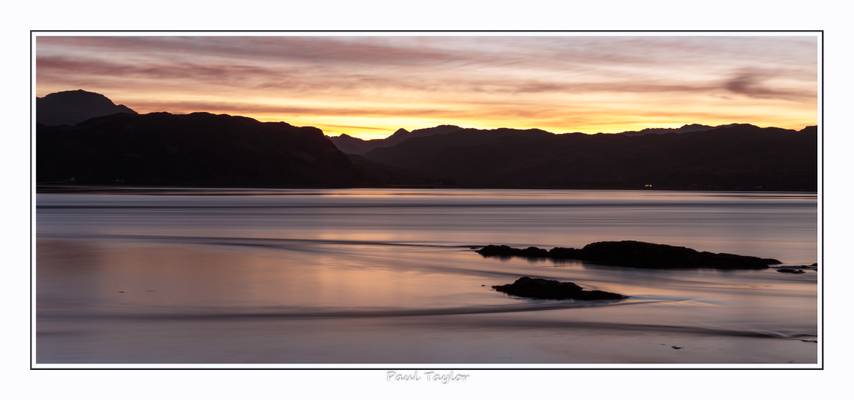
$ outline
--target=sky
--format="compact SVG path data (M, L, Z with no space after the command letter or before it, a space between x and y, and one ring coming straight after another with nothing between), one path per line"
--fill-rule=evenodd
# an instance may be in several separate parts
M810 36L339 36L122 36L39 36L36 41L36 95L76 89L98 92L141 113L161 111L184 113L200 111L248 116L263 121L284 121L293 125L318 127L328 135L346 134L367 139L385 137L401 127L409 130L447 124L478 128L539 128L554 132L617 132L655 127L676 127L690 123L710 124L745 123L794 129L817 124L817 38Z

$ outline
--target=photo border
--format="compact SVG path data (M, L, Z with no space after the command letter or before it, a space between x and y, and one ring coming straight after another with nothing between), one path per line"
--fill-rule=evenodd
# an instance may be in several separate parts
M810 30L52 30L30 29L30 100L29 188L30 214L29 238L30 250L30 334L29 346L30 361L29 370L263 370L346 371L350 370L421 371L449 370L458 371L509 370L513 371L542 370L767 370L824 370L825 347L824 342L824 280L825 276L824 251L824 36L824 29ZM494 363L498 365L507 365L511 367L468 367L468 365L485 365L481 363L458 363L466 366L458 368L452 367L455 363L435 363L436 367L422 367L430 363L393 364L389 363L330 363L330 367L303 366L297 367L283 367L278 363L265 368L263 363L241 364L213 364L209 367L202 364L153 364L174 366L144 366L147 364L83 364L67 363L74 366L60 366L66 363L50 364L39 364L35 362L34 340L36 317L34 308L35 298L34 282L35 238L33 225L35 218L34 141L34 108L35 104L33 72L37 66L33 43L41 33L150 33L154 34L223 33L376 33L507 33L511 34L528 33L690 33L781 33L807 33L817 35L819 50L819 93L816 99L819 105L817 127L820 139L818 189L817 193L819 254L818 284L820 316L818 337L820 348L815 366L803 366L799 364L789 367L782 365L766 366L762 364L744 363L745 367L716 366L712 364L698 363L671 364L639 363L635 366L627 367L620 363L604 364L588 364L556 363L554 367L523 367L511 365L527 365L523 363L515 364ZM347 364L380 365L384 367L339 367ZM576 365L571 367L559 367L563 365Z

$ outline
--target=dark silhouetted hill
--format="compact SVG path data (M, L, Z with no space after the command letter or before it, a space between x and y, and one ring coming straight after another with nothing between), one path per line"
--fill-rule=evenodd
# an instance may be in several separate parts
M814 126L799 131L735 124L718 127L662 134L554 134L543 131L504 129L484 130L460 128L424 137L409 139L393 146L376 148L364 155L367 159L432 177L442 185L468 187L541 188L641 188L651 184L653 188L672 189L746 190L792 190L815 191L817 187L817 132Z
M40 124L37 129L37 181L41 183L120 184L187 186L238 186L253 187L326 186L347 186L358 184L361 178L348 157L342 153L317 128L292 126L286 123L263 123L250 118L202 113L180 115L154 113L145 115L117 114L91 119L75 126L50 127Z
M707 131L717 127L699 124L687 124L677 128L649 128L636 131L632 131L622 132L622 134L633 136L649 135L672 134Z
M135 111L123 105L116 105L109 99L101 94L80 90L52 93L37 99L36 112L37 123L47 125L73 125L97 117L121 113L135 114Z
M364 155L370 151L377 148L394 146L410 139L430 136L460 130L460 127L451 125L441 125L436 127L414 130L411 132L401 128L388 137L383 139L377 139L365 140L344 134L330 138L333 142L342 152L350 154Z
M436 127L413 130L409 132L404 129L399 129L387 138L366 140L354 137L346 134L330 137L334 144L343 152L350 154L356 154L363 155L374 149L393 146L413 138L423 137L452 132L464 129L453 125L441 125ZM712 126L697 124L688 124L678 128L650 128L637 131L628 131L619 133L630 136L656 135L663 134L670 134L705 131L717 128ZM531 129L530 132L550 133L549 132L537 129Z
M379 147L383 143L385 139L379 139L365 140L344 134L337 136L329 136L330 139L339 150L345 153L353 155L362 155L375 148Z
M642 188L722 190L817 190L817 130L814 126L797 131L740 124L713 127L694 124L672 129L649 129L619 134L555 134L537 129L469 129L448 125L410 131L400 129L388 138L366 141L345 135L330 139L314 127L296 127L283 122L267 123L244 117L198 113L179 115L164 113L139 114L100 95L83 91L53 93L37 100L36 171L38 184L73 184L266 187L416 186L431 187L561 188Z

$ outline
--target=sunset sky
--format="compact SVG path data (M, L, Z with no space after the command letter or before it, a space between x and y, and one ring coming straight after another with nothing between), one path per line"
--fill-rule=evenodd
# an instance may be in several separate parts
M615 132L653 127L674 127L689 123L719 124L741 122L797 129L817 123L817 41L815 37L645 37L591 36L555 37L460 36L230 37L41 37L36 42L36 90L39 97L55 91L82 89L98 92L139 112L167 111L174 113L201 111L249 116L257 119L320 127L328 136L345 133L364 138L386 137L398 128L414 129L446 124L480 128L540 128L555 132Z

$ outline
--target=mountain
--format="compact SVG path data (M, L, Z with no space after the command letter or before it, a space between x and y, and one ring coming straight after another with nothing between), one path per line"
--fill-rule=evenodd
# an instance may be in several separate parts
M331 136L329 138L338 149L344 153L356 155L362 155L375 148L379 147L383 144L385 139L379 139L365 140L347 135L348 134L342 134L338 136Z
M649 128L636 131L632 131L622 132L622 134L633 136L649 135L672 134L676 134L690 132L697 132L708 131L717 127L698 124L687 124L677 128ZM722 127L724 126L717 126Z
M165 113L138 114L98 94L81 90L51 94L37 100L36 168L37 184L64 184L262 187L484 187L507 188L645 188L715 190L817 190L817 128L813 126L798 131L741 124L710 126L693 124L673 129L648 129L618 134L556 134L538 129L502 129L480 130L448 125L410 131L401 129L384 139L366 141L345 135L328 138L317 128L259 121L245 117L199 113L176 115Z
M330 138L336 146L344 153L363 155L377 148L390 147L409 139L453 132L465 129L454 125L441 125L436 127L414 130L410 133L404 129L400 129L388 137L383 139L377 139L365 140L344 134ZM649 128L636 131L629 131L618 133L624 135L635 136L669 134L676 134L690 132L698 132L710 130L717 127L700 124L687 124L678 128ZM530 129L529 132L551 133L546 131L538 129ZM727 125L717 126L723 127Z
M136 114L135 111L124 105L117 105L104 95L82 90L73 90L54 93L49 94L41 98L37 98L36 113L37 123L47 125L73 125L92 118L120 113Z
M263 123L250 118L202 113L175 115L167 113L136 114L121 113L91 119L74 126L37 125L37 183L53 183L194 186L290 187L297 186L348 186L360 183L359 169L325 137L320 130L312 127L297 127L284 123Z
M377 139L365 140L357 138L344 134L330 138L339 150L345 153L350 154L364 155L373 149L392 146L396 145L410 139L424 137L456 131L463 128L452 125L441 125L436 127L414 130L411 132L401 128L388 137L383 139Z
M736 124L707 129L689 130L674 134L554 134L538 130L496 129L492 130L462 129L407 140L393 146L375 148L363 156L369 160L431 177L442 185L468 187L539 188L643 188L651 184L653 188L674 189L742 190L817 190L817 127L808 127L800 131Z

